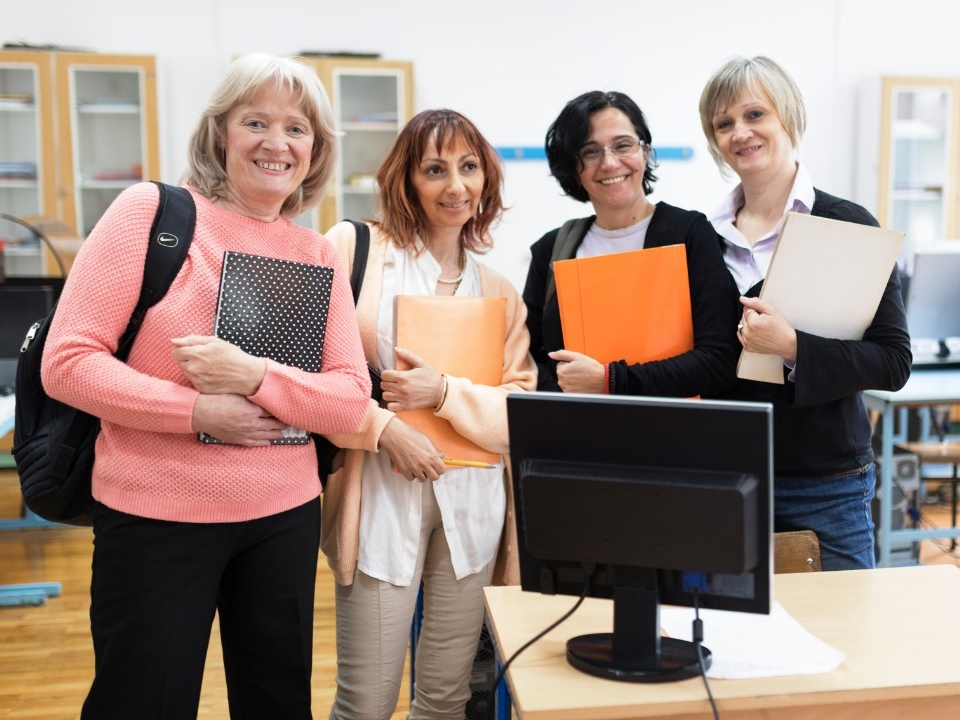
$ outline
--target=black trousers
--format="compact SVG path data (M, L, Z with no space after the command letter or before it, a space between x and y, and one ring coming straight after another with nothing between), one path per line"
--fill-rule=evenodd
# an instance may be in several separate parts
M200 524L159 521L128 515L97 504L94 511L94 545L91 593L91 625L95 654L95 677L81 713L82 720L191 720L197 716L204 665L214 616L218 611L231 720L310 720L314 598L320 533L319 499L300 507L262 519L238 523Z

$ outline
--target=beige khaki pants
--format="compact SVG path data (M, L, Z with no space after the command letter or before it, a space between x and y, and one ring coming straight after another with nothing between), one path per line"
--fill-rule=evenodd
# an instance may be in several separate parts
M462 719L470 696L469 682L484 617L482 589L491 581L494 561L480 572L458 581L455 577L436 499L428 482L423 493L420 543L414 578L409 586L397 586L373 578L357 570L352 586L336 588L337 649L338 659L337 690L329 720L389 720L395 709L403 679L403 670L421 578L424 586L424 610L415 663L415 694L411 704L410 720Z

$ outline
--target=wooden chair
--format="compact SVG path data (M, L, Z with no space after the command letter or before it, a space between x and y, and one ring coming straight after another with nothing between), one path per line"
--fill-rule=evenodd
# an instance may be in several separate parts
M815 532L807 530L774 533L774 573L789 573L822 571L819 540Z

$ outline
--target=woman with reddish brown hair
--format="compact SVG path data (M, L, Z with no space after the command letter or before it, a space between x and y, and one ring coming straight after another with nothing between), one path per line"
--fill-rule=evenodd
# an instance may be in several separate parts
M424 591L423 623L416 651L416 680L409 718L462 718L470 696L469 679L483 620L482 588L492 580L505 528L512 529L503 456L508 450L505 396L511 391L535 389L537 372L529 351L525 305L509 281L474 258L491 247L490 228L502 216L502 169L496 152L467 118L451 110L427 110L414 117L402 131L377 174L380 220L370 222L370 248L357 310L367 362L382 372L383 402L369 401L363 427L356 433L329 437L346 452L339 453L324 491L322 548L336 577L338 690L330 718L390 719L398 700L411 624L422 580ZM394 341L394 298L399 295L489 296L506 298L504 352L500 383L491 387L440 372ZM446 466L443 452L428 437L396 415L398 411L428 408L477 445L500 456L499 462L486 468ZM349 268L353 264L356 236L353 224L343 221L327 232ZM411 370L396 371L398 358ZM463 327L464 339L474 329Z

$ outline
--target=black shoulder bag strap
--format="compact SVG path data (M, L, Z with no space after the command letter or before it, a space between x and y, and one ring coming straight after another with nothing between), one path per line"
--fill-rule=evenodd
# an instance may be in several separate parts
M362 285L369 252L370 238L369 229L368 225L364 222L356 220L350 220L355 229L356 238L353 265L350 280L355 306L358 302L359 296Z
M120 339L116 356L125 362L147 311L165 295L183 264L194 234L196 219L196 208L192 197L186 189L156 182L159 190L160 200L150 232L142 286L139 299L126 329Z
M543 307L546 308L556 291L556 283L552 264L557 261L573 258L577 247L594 220L593 216L566 221L561 227L555 240L552 250L544 301Z

